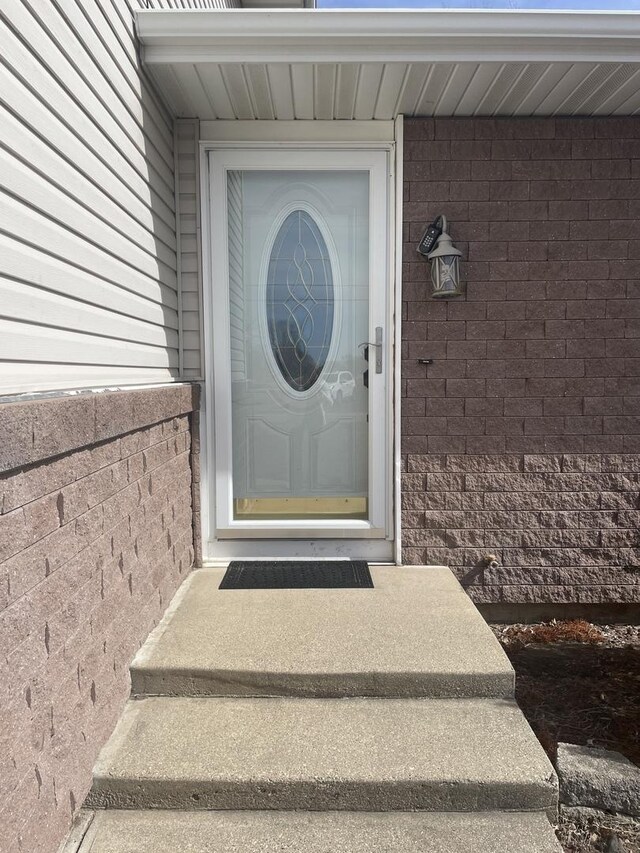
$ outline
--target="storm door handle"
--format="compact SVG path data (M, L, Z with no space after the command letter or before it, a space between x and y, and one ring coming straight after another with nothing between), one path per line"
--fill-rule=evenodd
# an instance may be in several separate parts
M364 358L368 361L368 347L376 347L375 370L376 374L381 374L383 369L383 328L379 326L375 328L375 342L370 342L366 341L359 344L358 347L366 347Z

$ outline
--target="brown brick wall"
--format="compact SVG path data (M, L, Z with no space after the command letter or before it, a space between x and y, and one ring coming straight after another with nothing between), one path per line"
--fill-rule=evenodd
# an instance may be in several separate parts
M190 449L191 441L188 391L127 392L99 395L103 414L113 405L112 423L123 433L4 473L0 478L0 691L3 699L0 733L0 849L25 853L54 853L88 791L94 759L115 725L129 690L127 664L158 620L193 562ZM11 412L31 412L34 440L55 453L54 435L61 423L50 415L63 405L67 418L66 444L71 433L97 435L85 411L97 402L97 394L17 405ZM132 393L146 414L123 416L122 405L126 408ZM11 419L1 407L9 434Z
M403 306L403 562L449 563L479 602L640 602L639 472L640 465L640 118L623 119L459 120L415 120L405 122L405 170ZM429 266L414 249L425 226L440 212L447 216L454 241L464 254L465 297L443 301L429 298ZM484 568L482 557L490 552L498 557L498 569ZM421 356L434 359L430 367L416 363Z

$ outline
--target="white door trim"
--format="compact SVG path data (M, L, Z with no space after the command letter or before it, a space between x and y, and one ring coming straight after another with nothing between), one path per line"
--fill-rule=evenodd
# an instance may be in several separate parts
M403 116L399 115L394 122L395 148L394 154L395 160L395 203L390 205L390 234L394 235L391 261L393 272L391 281L395 286L390 287L390 300L389 314L393 321L393 327L395 335L394 346L395 357L393 386L390 390L392 397L391 405L394 413L393 433L394 437L393 462L393 491L394 563L402 565L402 530L401 519L402 507L401 503L402 491L401 477L402 467L401 438L401 398L402 304L403 229L404 173L403 167L404 145L404 129Z
M394 436L399 400L399 388L395 378L396 331L394 325L397 298L396 275L396 221L395 146L387 142L359 143L260 143L252 141L230 145L228 141L201 142L201 198L203 233L204 324L206 376L201 426L203 547L205 560L221 560L244 556L315 557L358 553L371 560L391 560L395 556L393 543L397 535L397 459L399 435ZM376 502L372 514L375 524L357 521L343 522L289 522L285 532L279 522L238 522L231 519L228 489L215 469L216 441L230 444L230 420L216 415L214 406L213 336L224 336L227 353L228 326L220 292L212 294L212 281L226 281L226 253L214 244L211 199L220 197L224 169L253 167L289 168L294 149L306 163L298 168L337 169L370 168L379 172L371 187L385 193L383 198L371 197L371 211L377 211L379 237L372 240L372 269L386 269L385 303L371 313L370 327L382 324L385 330L386 399L383 403L386 422L372 453L386 460L378 477L382 485L371 490ZM211 151L218 153L219 171L209 167ZM213 516L215 511L222 520L223 530L214 528ZM382 209L387 211L386 219L379 214Z

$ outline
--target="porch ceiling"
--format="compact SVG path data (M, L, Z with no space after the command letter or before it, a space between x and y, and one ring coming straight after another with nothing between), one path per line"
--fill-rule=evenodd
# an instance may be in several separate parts
M391 119L400 113L409 116L487 116L640 115L640 13L609 13L437 10L280 10L138 11L136 20L145 63L177 116L206 119Z

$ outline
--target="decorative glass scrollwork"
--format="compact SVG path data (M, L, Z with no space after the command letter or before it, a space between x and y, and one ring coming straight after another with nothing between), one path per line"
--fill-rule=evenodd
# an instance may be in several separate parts
M279 369L285 381L294 391L303 392L312 388L321 373L329 353L334 321L334 289L332 268L327 245L317 224L309 212L299 209L292 212L287 216L277 234L270 254L266 290L266 305L270 346Z

